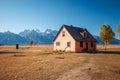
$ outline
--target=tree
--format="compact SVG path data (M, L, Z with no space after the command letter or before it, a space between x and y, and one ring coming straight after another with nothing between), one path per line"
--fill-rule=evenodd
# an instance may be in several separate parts
M29 44L32 46L34 42L33 40L30 40Z
M110 43L114 37L115 36L114 32L113 32L111 27L109 26L111 25L102 25L100 32L100 37L103 42L104 42L105 46L105 51L106 49L106 45Z
M117 32L119 37L120 37L120 24L119 22L118 27L116 31Z

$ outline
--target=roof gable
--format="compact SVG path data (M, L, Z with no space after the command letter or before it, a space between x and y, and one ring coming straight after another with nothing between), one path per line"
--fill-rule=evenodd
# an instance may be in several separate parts
M55 37L54 37L53 41L55 41L57 37L63 28L65 26L62 26L59 30Z

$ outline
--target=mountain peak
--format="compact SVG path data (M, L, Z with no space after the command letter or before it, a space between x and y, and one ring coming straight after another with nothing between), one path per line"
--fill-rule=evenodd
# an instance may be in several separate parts
M49 34L53 31L50 29L46 29L44 33L47 34Z
M17 44L15 43L25 44L29 43L29 42L31 39L35 41L35 43L41 44L40 43L52 44L53 39L57 33L57 31L55 30L47 29L43 32L39 32L41 31L39 29L33 30L35 29L31 30L27 29L23 31L18 34L13 33L9 31L1 33L0 34L0 44ZM96 39L98 44L103 44L103 43L100 38L99 36L95 36L94 34L95 39ZM113 44L120 44L120 40L114 38L112 42L110 43Z
M2 33L9 34L15 34L15 33L8 31Z
M39 33L40 33L42 32L38 29L34 30Z

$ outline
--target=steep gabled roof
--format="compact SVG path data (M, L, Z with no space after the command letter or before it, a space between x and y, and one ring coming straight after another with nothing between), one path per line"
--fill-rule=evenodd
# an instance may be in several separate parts
M74 40L79 41L87 41L85 42L93 41L97 41L86 29L87 34L87 38L83 38L83 36L79 33L81 32L85 29L84 28L74 27L75 26L62 25L62 26L59 31L55 37L53 41L56 39L60 32L63 27L67 28L66 29L73 38Z

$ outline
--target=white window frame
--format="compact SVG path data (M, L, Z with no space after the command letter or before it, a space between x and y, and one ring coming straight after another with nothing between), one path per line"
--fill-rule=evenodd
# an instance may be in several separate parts
M71 47L71 42L67 42L67 47Z
M65 37L65 31L62 32L62 37Z
M56 42L56 46L60 46L60 42Z

